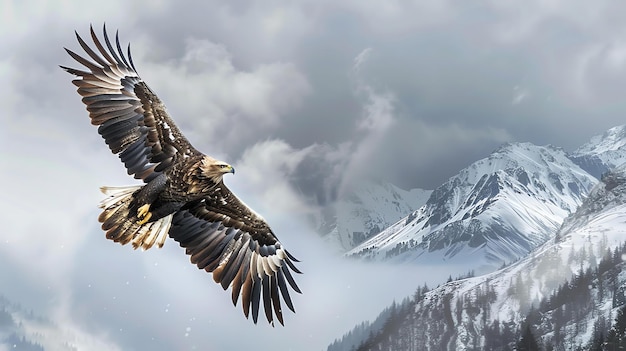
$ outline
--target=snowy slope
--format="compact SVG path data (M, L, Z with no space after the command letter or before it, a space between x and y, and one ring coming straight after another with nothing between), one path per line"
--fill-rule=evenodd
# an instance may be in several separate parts
M109 350L114 351L120 349L115 344L109 341L103 336L94 336L68 325L61 325L49 319L36 315L32 311L27 311L19 305L11 302L0 294L0 350L13 350L36 351L51 350L66 351L89 350Z
M514 344L519 338L520 325L531 322L534 335L542 344L566 350L588 345L595 332L605 336L617 312L626 302L626 272L625 253L614 255L626 239L626 165L606 176L593 190L577 211L566 219L555 237L539 247L527 257L505 268L482 276L451 282L415 298L402 315L386 324L394 326L385 330L372 332L376 337L366 341L367 349L386 350L401 349L442 350L501 349L502 345L493 346L501 337ZM608 258L613 260L610 265L598 266ZM574 282L589 279L580 285ZM575 300L581 301L576 309Z
M586 143L572 153L570 157L574 162L594 176L598 178L604 173L626 162L626 125L622 125L610 129L601 135L594 136Z
M551 146L538 146L528 143L505 144L486 158L474 163L433 191L425 205L377 235L348 252L348 256L371 259L421 263L440 262L469 264L467 270L490 271L508 262L522 258L553 235L567 215L574 211L597 180L570 160L562 149Z
M333 207L329 209L327 216L329 223L325 239L344 252L352 248L365 240L370 238L424 204L432 191L420 189L414 189L407 191L399 188L389 183L375 182L361 182L353 186L345 192Z
M604 183L599 184L578 212L566 219L555 240L549 241L525 259L503 270L483 276L469 279L444 287L457 298L469 296L487 282L497 294L497 298L490 304L490 320L512 321L519 325L532 305L537 305L540 299L551 296L559 286L567 281L571 281L576 273L598 264L600 258L609 250L613 250L626 240L626 168L622 168L612 177L619 177L620 187L610 188ZM587 342L590 335L586 332L570 336L566 349L572 349ZM598 301L600 312L609 315L612 311L612 305ZM458 326L459 334L471 333L466 327L473 321L467 320ZM458 339L456 345L457 350L465 349L466 340ZM594 319L588 320L592 328Z

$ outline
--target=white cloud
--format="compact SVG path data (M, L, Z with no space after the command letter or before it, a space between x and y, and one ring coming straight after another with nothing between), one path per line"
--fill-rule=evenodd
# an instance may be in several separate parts
M354 94L362 104L362 113L355 126L358 132L350 142L351 151L344 163L347 165L339 186L339 197L346 190L346 186L356 179L361 179L366 173L368 177L376 177L386 170L379 168L380 164L376 162L374 155L385 139L388 131L396 121L394 108L395 98L394 94L388 91L380 93L362 79L361 72L372 52L372 48L367 48L357 55L353 64L352 71L355 84Z
M372 48L368 47L359 53L355 58L353 64L353 71L358 74L358 71L359 73L361 67L366 63L370 56L372 52Z
M240 159L235 163L236 173L232 179L225 179L226 184L232 184L232 189L237 194L239 192L255 198L255 206L249 205L257 208L263 206L263 212L294 213L308 213L312 210L300 194L296 192L290 180L296 168L308 154L314 150L314 146L299 150L294 149L282 140L268 140L256 144L246 150ZM243 198L244 201L249 201Z
M218 149L226 148L241 144L241 140L254 140L259 138L259 134L279 127L287 113L299 106L302 100L311 90L306 77L291 63L276 62L256 65L252 70L242 70L236 67L230 54L224 46L205 39L187 39L183 56L166 63L157 63L149 61L150 45L144 42L134 47L136 65L142 76L168 107L170 113L177 122L181 124L192 142L199 139ZM191 124L193 128L184 128Z

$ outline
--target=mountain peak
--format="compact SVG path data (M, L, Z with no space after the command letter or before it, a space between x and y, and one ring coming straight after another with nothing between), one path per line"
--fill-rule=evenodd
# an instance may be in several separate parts
M601 135L597 135L593 137L586 143L573 152L569 157L578 165L598 179L605 173L626 162L626 125L622 125L610 129Z
M601 135L597 135L591 138L590 141L584 144L572 153L576 156L583 155L601 155L610 152L624 150L626 146L626 125L621 125L609 129Z
M494 269L505 263L520 259L554 235L566 216L576 210L590 190L607 171L626 161L626 126L617 126L594 138L570 155L563 148L552 145L540 146L527 142L511 142L503 144L486 157L471 164L431 192L424 205L407 211L405 217L384 227L379 225L361 229L345 226L349 230L340 235L347 256L369 259L419 263L428 262L465 263L469 261L477 272ZM370 221L374 213L390 206L377 199L364 217L367 223L383 223L378 220ZM354 217L361 211L344 204L342 212ZM396 192L393 187L378 185L388 193ZM351 202L365 204L358 196L352 196Z
M478 271L495 269L502 264L521 258L555 234L563 219L570 213L574 211L597 180L572 162L561 148L550 146L539 146L529 143L507 143L487 157L468 166L432 192L425 205L401 221L350 251L347 255L375 259L421 262L465 262L472 256L472 268Z
M626 166L607 173L593 189L578 210L568 217L559 231L559 240L549 240L523 259L489 274L449 282L430 291L426 288L418 288L412 298L406 299L400 304L391 306L392 313L385 315L382 327L374 324L362 334L361 349L407 349L411 346L426 350L514 349L525 337L534 340L534 346L526 349L539 349L536 344L548 345L557 350L584 349L597 349L617 345L616 339L623 340L623 324L626 302L624 293L626 289L624 233L626 229ZM340 344L336 343L332 349L339 349Z

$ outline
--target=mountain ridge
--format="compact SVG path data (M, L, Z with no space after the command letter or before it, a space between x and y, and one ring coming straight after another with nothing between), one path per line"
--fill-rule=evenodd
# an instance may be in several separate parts
M586 194L598 180L574 163L562 149L552 146L538 146L528 143L506 143L487 157L468 166L432 192L426 204L385 230L348 252L346 256L402 262L463 261L470 257L481 256L482 260L474 269L486 271L523 257L554 234L565 217L576 209Z
M622 162L626 162L626 125L621 125L595 136L574 151L570 153L555 145L538 146L528 143L505 143L484 158L463 169L434 190L414 189L408 192L388 184L376 182L378 189L372 193L371 187L355 186L337 201L336 205L326 209L325 218L326 227L320 231L330 246L349 257L370 260L385 260L420 263L425 260L447 262L451 259L464 264L462 257L479 255L475 251L481 244L490 246L483 253L484 260L479 265L488 270L521 257L555 233L563 219L577 207L581 200L602 175ZM515 194L528 191L529 184L550 189L551 195L536 199L541 203L523 205L525 201ZM495 204L511 204L504 218L486 221L479 215ZM521 215L511 217L510 213L545 207L546 200L555 204L542 209L543 219L537 219L541 214L530 215L536 219ZM423 233L408 236L406 226L419 224ZM401 210L388 205L399 193L403 195ZM562 166L561 175L548 166L557 159ZM574 182L563 178L563 173L570 172L579 180ZM424 229L424 223L414 223L415 218L429 218ZM466 219L450 219L455 215L465 211ZM418 201L411 201L412 195L406 195L419 190ZM535 182L539 173L545 173L540 185ZM528 226L533 227L528 238L523 235ZM522 149L542 150L530 155ZM541 191L531 188L530 195L535 196ZM431 253L437 250L444 250L438 256ZM502 197L517 198L517 203ZM511 231L518 232L514 235L507 235ZM509 194L502 190L508 186ZM381 243L392 243L382 247ZM422 205L431 206L425 210ZM483 170L480 175L475 170Z
M493 350L512 349L523 339L531 339L539 345L551 346L555 349L573 349L601 345L619 332L611 327L620 314L626 313L626 273L626 249L624 245L626 229L626 164L604 176L577 210L566 218L554 238L541 245L528 256L508 266L484 275L450 282L430 291L419 288L411 300L403 302L378 330L370 329L368 336L357 345L348 345L338 341L329 346L329 350L399 350Z

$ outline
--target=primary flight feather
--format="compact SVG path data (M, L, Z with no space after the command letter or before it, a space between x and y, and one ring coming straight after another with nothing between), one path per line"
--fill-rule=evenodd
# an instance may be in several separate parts
M103 210L98 219L108 238L123 245L131 243L134 248L148 249L156 245L161 248L168 235L179 243L198 267L212 273L215 281L225 289L232 288L232 302L236 305L240 297L245 316L252 312L253 322L257 322L261 303L268 322L273 324L274 315L283 324L281 297L288 308L295 312L287 287L301 293L290 271L300 273L292 261L297 261L280 243L265 220L236 197L223 182L224 174L236 172L232 166L202 153L195 149L183 135L168 114L163 103L139 76L132 60L129 44L126 56L116 35L114 47L103 27L104 45L90 28L95 51L76 33L77 40L90 59L65 49L71 57L84 66L84 70L60 67L79 78L72 81L77 87L93 123L113 153L118 155L130 175L143 181L142 185L119 187L101 187L102 192L108 196L99 204Z

